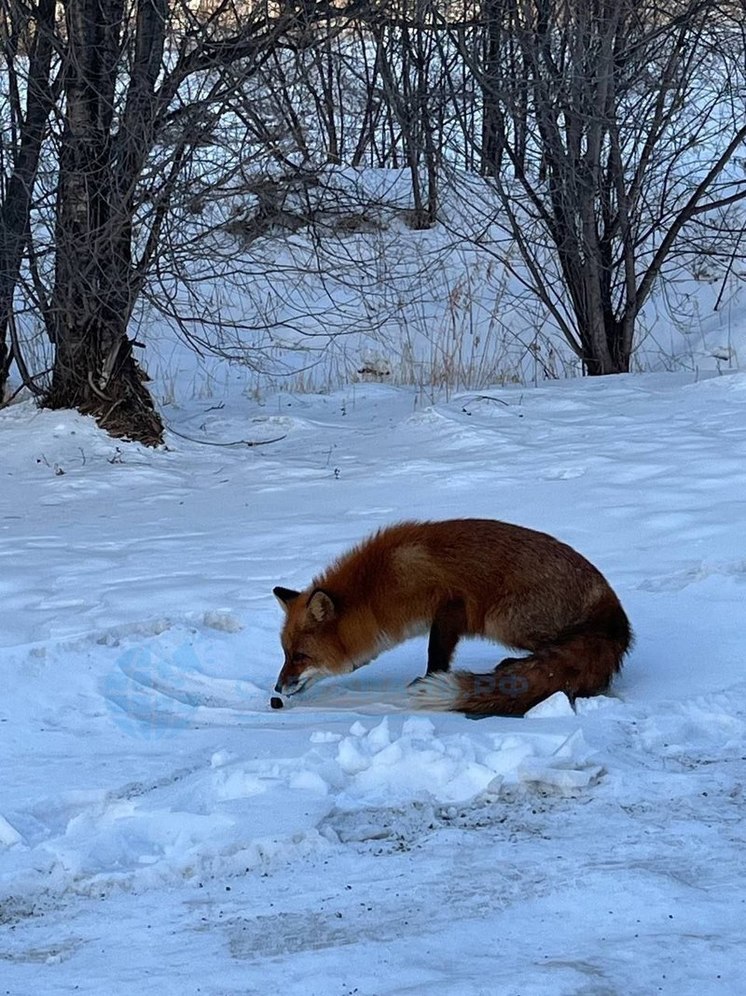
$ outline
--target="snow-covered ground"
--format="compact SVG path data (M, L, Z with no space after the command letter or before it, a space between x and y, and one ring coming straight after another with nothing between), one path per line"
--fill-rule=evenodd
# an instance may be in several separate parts
M362 384L330 395L246 399L240 391L166 410L169 448L154 452L112 440L83 417L16 404L0 412L0 993L319 994L690 994L746 992L746 847L746 374L691 376L680 372L465 393L425 408L412 390ZM560 697L519 720L410 712L404 687L424 669L424 639L404 644L347 679L319 684L291 708L271 713L267 698L281 665L273 584L302 585L331 558L378 526L406 517L438 518L463 515L499 517L554 533L594 560L617 590L636 628L637 644L611 695L570 705ZM487 669L502 649L475 641L459 648L458 664Z

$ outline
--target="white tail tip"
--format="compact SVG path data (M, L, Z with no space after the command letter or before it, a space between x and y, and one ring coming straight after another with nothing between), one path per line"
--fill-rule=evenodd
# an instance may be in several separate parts
M457 673L451 672L438 672L423 677L410 687L409 692L410 701L414 708L444 711L454 710L460 695L460 687Z

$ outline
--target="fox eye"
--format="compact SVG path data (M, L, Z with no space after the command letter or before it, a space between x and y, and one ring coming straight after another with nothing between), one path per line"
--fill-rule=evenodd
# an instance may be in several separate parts
M308 655L300 652L295 652L292 656L292 663L300 664L305 662L309 660Z

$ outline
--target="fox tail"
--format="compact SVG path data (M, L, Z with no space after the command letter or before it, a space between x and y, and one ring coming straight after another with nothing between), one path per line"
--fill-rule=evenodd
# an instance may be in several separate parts
M419 680L410 690L414 707L428 710L459 711L475 716L497 715L520 716L552 694L562 690L571 700L606 692L634 638L627 617L613 592L597 605L582 622L559 634L557 638L522 658L506 658L491 672L480 674L463 671L433 673Z

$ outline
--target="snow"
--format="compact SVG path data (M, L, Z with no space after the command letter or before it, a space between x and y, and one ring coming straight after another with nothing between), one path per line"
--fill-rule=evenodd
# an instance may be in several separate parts
M414 390L365 383L326 395L247 396L238 389L168 407L169 445L158 452L112 440L81 415L37 410L25 401L0 410L0 669L0 993L159 993L417 994L744 993L746 690L746 374L723 374L651 374L464 393L427 405ZM277 712L268 703L282 661L273 584L301 587L332 558L379 526L407 517L440 518L466 515L497 517L547 531L576 546L606 573L632 619L638 641L610 694L574 704L554 695L521 720L413 712L406 685L424 670L426 638L409 641L344 679L321 682ZM502 649L477 641L459 647L457 666L484 670Z

